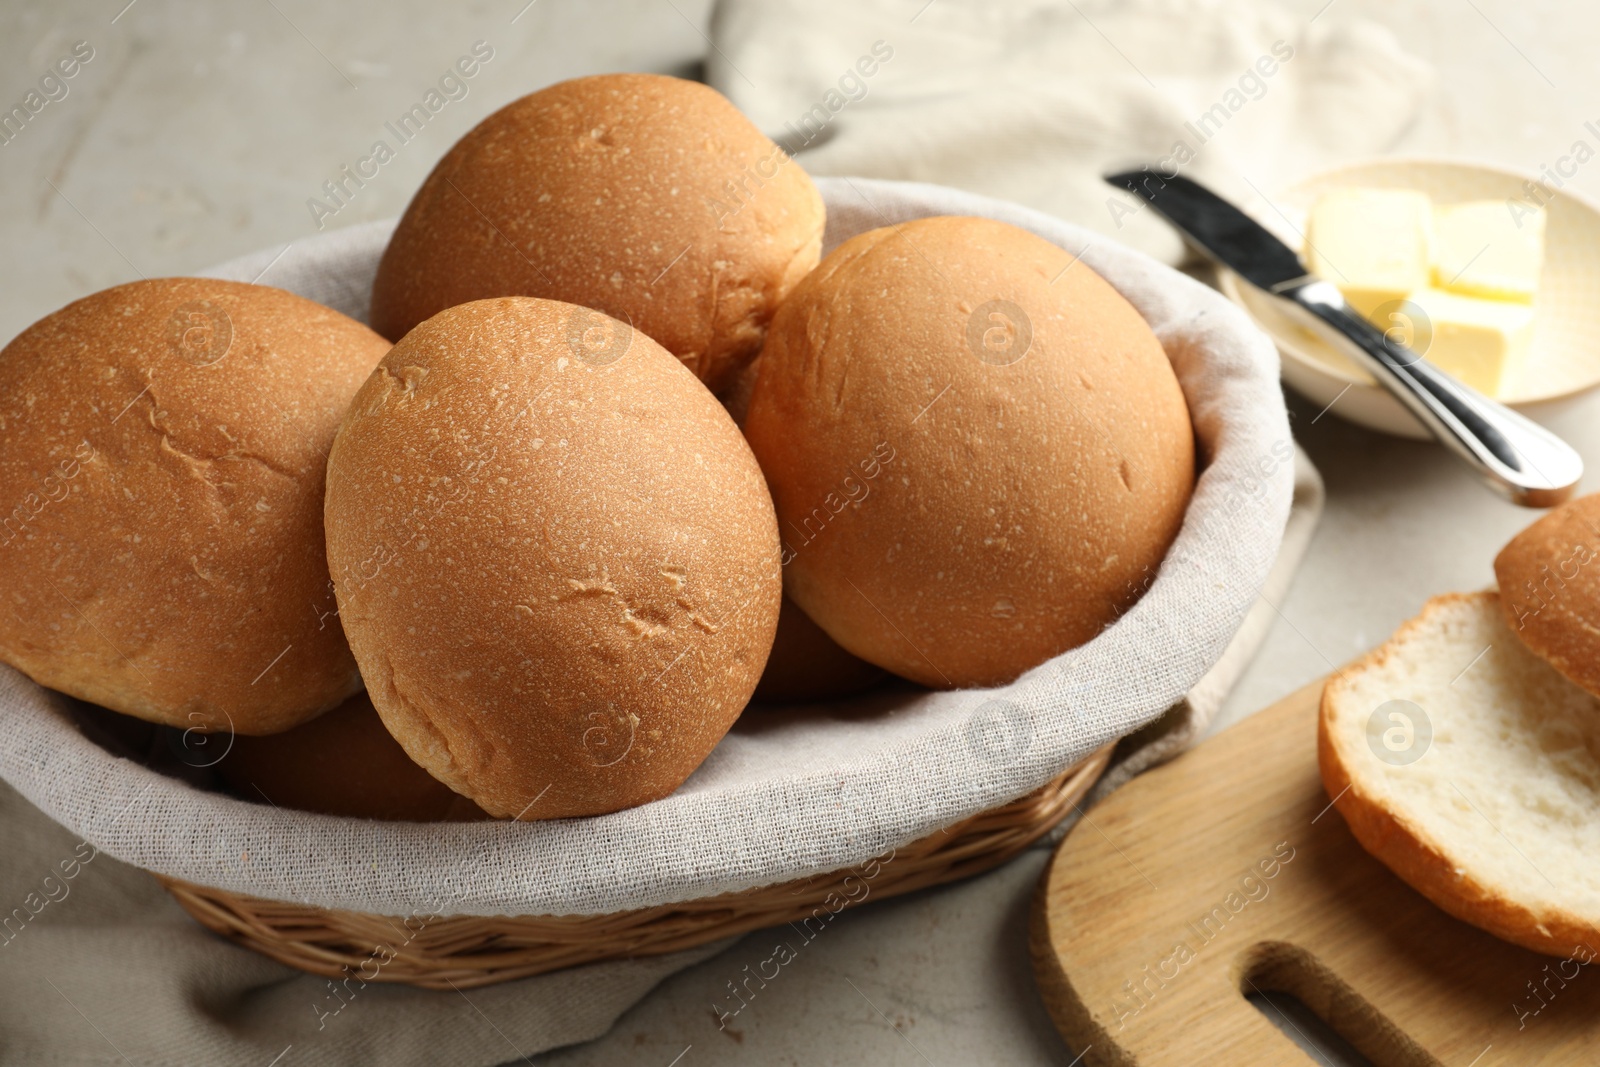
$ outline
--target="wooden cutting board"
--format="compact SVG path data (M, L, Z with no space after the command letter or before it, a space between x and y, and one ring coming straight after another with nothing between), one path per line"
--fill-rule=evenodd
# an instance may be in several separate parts
M1173 762L1137 778L1087 814L1071 831L1044 874L1034 906L1031 948L1042 997L1069 1043L1087 1065L1304 1064L1314 1062L1244 998L1253 991L1295 995L1378 1067L1446 1064L1455 1067L1600 1064L1600 944L1565 961L1512 946L1444 914L1361 850L1321 787L1314 748L1320 682L1253 716Z

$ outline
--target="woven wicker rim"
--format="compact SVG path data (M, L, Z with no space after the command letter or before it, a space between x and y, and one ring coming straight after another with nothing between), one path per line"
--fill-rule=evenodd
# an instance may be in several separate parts
M1009 860L1056 826L1099 779L1115 746L1109 744L1022 798L978 814L855 867L798 880L669 905L594 916L465 916L396 918L262 899L156 876L187 912L207 928L273 959L299 969L350 983L393 982L434 989L473 988L610 959L666 954L752 930L788 923L802 923L808 938L845 908L972 876Z

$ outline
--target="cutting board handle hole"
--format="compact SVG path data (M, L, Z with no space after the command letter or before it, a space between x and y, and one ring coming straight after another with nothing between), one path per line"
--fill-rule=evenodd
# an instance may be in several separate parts
M1283 992L1258 992L1251 990L1244 998L1286 1037L1309 1054L1309 1062L1336 1067L1377 1067L1298 998Z
M1258 942L1242 952L1238 962L1239 992L1276 1027L1303 1048L1309 1043L1325 1056L1312 1055L1313 1062L1330 1063L1343 1067L1441 1067L1438 1062L1308 950L1286 942Z

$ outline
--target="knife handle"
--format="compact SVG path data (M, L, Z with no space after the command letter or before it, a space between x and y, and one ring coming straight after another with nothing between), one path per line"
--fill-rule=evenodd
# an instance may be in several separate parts
M1490 487L1520 506L1550 508L1570 498L1583 474L1583 461L1577 452L1556 435L1523 416L1477 392L1422 359L1421 355L1389 337L1352 309L1334 284L1318 279L1307 279L1273 290L1301 313L1297 316L1366 369L1417 417L1434 436L1474 468Z

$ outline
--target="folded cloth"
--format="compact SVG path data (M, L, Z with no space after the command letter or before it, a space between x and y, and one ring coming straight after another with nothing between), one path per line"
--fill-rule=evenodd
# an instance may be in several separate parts
M516 1062L549 1048L595 1038L666 976L716 954L733 942L729 939L665 956L601 963L482 989L439 992L354 979L337 982L299 972L216 937L193 921L149 874L97 851L0 782L0 996L0 1064L33 1067L46 1064L199 1067L460 1065L470 1067Z
M1174 265L1183 249L1173 230L1103 183L1102 174L1148 164L1188 175L1245 204L1267 194L1289 174L1389 148L1414 119L1432 82L1431 69L1407 53L1389 30L1364 20L1324 20L1266 0L845 0L720 0L714 12L706 78L816 175L850 175L937 183L1019 202L1114 237Z

